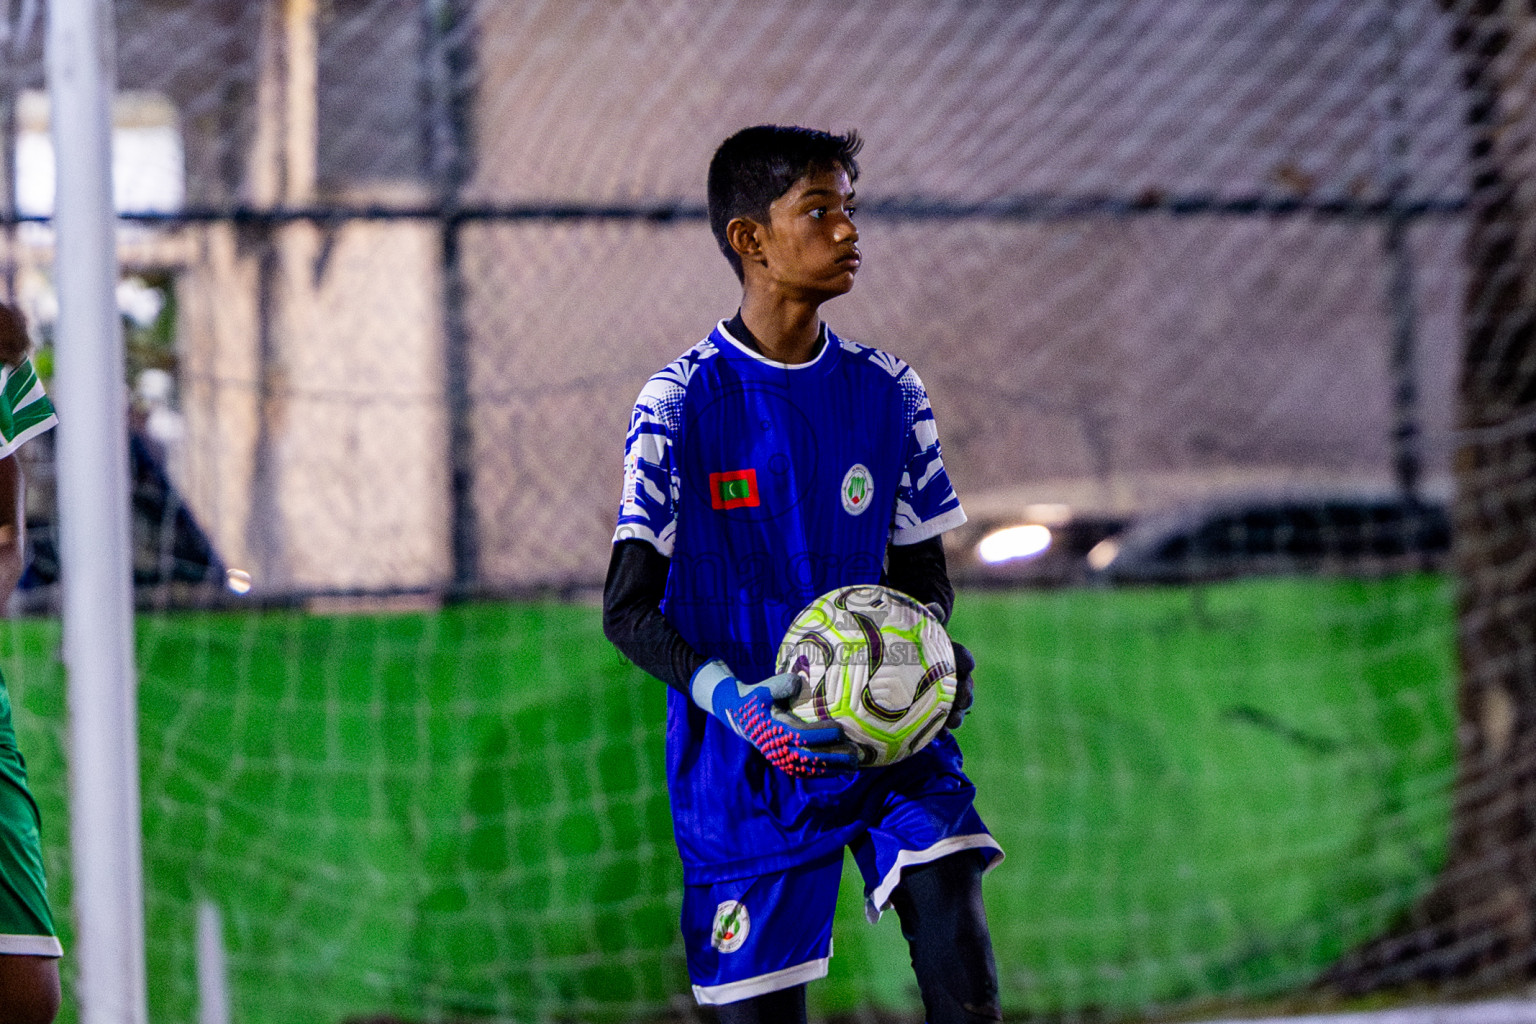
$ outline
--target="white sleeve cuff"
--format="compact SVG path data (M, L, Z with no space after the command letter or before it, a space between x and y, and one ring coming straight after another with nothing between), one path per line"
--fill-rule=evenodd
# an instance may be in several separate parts
M897 546L911 545L940 535L965 523L968 520L963 508L958 506L933 519L894 531L889 542Z
M634 539L647 542L664 557L671 558L673 553L675 530L670 526L659 534L643 523L631 522L621 522L617 527L611 542L616 544L622 541Z

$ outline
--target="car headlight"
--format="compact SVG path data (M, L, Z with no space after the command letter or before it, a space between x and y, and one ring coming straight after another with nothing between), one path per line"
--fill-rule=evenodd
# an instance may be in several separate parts
M1107 568L1118 556L1120 549L1118 541L1111 537L1100 541L1091 548L1085 557L1090 568L1096 571L1101 571Z
M995 564L1038 556L1049 548L1052 538L1051 531L1046 527L1036 523L1003 528L988 534L976 546L977 557L985 563Z

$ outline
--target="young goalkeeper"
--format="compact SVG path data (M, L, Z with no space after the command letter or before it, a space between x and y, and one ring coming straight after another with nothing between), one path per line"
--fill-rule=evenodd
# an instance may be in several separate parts
M921 380L900 358L836 337L818 317L821 304L851 290L861 259L853 213L859 138L792 127L760 126L739 131L717 149L708 172L709 219L717 242L744 286L739 312L646 382L634 409L627 439L623 494L605 592L604 633L633 662L668 684L667 767L676 841L684 864L683 931L695 997L729 1023L805 1020L805 983L826 974L843 849L850 848L864 877L869 920L895 907L931 1024L999 1020L995 966L981 898L980 876L1003 855L977 814L957 743L947 730L914 756L889 767L861 769L836 727L811 727L784 710L804 680L775 673L775 651L792 617L813 598L840 585L880 582L932 604L946 620L953 601L939 536L966 519L943 466L933 417ZM957 645L960 680L949 727L957 727L970 701L972 659Z
M17 746L8 695L0 679L0 1024L46 1024L56 1017L60 1002L58 959L63 952L54 930L41 855L39 813L28 788L25 763ZM8 599L23 573L22 476L15 453L25 441L55 426L56 418L29 359L25 322L17 309L0 302L0 603Z

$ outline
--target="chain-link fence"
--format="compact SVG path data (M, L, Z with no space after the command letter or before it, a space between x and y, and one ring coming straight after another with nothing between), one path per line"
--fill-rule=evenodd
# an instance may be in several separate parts
M124 268L174 297L176 479L225 560L252 573L257 593L592 585L603 569L624 419L640 382L735 308L735 285L702 220L702 171L714 144L742 124L781 120L863 131L866 269L854 294L827 310L838 330L911 359L930 386L957 486L977 504L1000 491L1136 503L1163 478L1283 482L1347 477L1444 489L1469 178L1466 109L1447 17L1427 3L1241 3L820 6L816 5L355 3L310 4L120 3L119 177L169 172L175 183L125 196ZM35 24L12 17L10 87L23 195L45 125ZM46 324L45 232L28 223L10 233L20 293Z
M1286 624L1196 585L1188 604L1079 614L1071 597L1042 616L1067 643L1038 637L1033 711L1063 726L1042 740L1020 716L977 738L981 774L1029 798L1012 827L1019 842L1080 849L1104 822L1051 819L1036 805L1104 783L1110 808L1143 777L1212 779L1261 748L1187 767L1174 743L1156 772L1087 737L1117 709L1059 711L1084 678L1152 697L1156 658L1132 658L1175 617L1200 636L1165 665L1172 696L1213 721L1287 745L1286 792L1355 793L1375 817L1358 835L1319 798L1274 817L1351 847L1338 909L1304 911L1283 941L1226 897L1162 907L1130 875L1055 864L1095 908L1089 939L1068 925L1003 980L1010 1007L1113 1014L1305 987L1330 962L1339 990L1471 974L1479 991L1526 977L1535 930L1529 860L1531 416L1529 237L1531 13L1495 0L1056 0L1024 3L634 0L119 0L115 167L129 369L145 522L185 521L150 538L144 580L169 559L273 602L308 600L313 608L596 591L609 556L626 422L644 379L735 312L740 290L704 222L704 167L719 141L749 123L791 123L862 132L859 283L822 312L838 333L909 359L930 391L949 472L975 523L949 538L952 570L966 582L1081 582L984 567L973 546L987 527L1033 518L1083 529L1081 555L1114 530L1167 506L1278 495L1313 505L1346 494L1415 511L1458 503L1455 571L1422 591L1334 594L1342 611L1285 648ZM0 0L0 109L5 149L0 271L38 328L45 376L52 319L51 173L39 1ZM498 949L473 982L424 966L438 1014L662 1013L646 939L614 959L643 981L609 1000L566 980L505 981L522 954ZM593 745L545 812L569 837L575 818L612 807L591 789L613 738L655 739L627 720ZM484 763L442 767L449 787L520 768L505 731L464 742ZM1264 697L1225 692L1232 672L1200 667L1223 629ZM1363 717L1318 704L1273 709L1300 677L1328 681ZM1132 921L1123 944L1083 967L1057 949L1091 943ZM981 601L1000 651L1035 628ZM582 910L571 927L597 949L624 924ZM433 892L414 927L467 939ZM1455 730L1452 590L1461 595L1461 733ZM482 870L470 888L506 898L524 876ZM1009 776L985 750L1032 750L1029 773ZM1050 899L1001 901L1049 932ZM512 734L556 747L555 727L521 719ZM1196 887L1178 853L1148 871ZM51 517L42 445L32 513ZM364 715L328 691L317 716ZM604 831L602 869L631 869ZM438 860L461 872L472 857L445 841ZM569 959L574 977L604 959L585 946ZM1112 647L1131 660L1130 676L1094 660ZM564 939L548 937L536 952L560 966ZM642 783L634 800L653 811L661 789ZM675 940L659 940L658 962L678 966ZM1210 953L1198 931L1233 933ZM452 646L434 633L423 666ZM1000 944L1037 949L999 925ZM272 772L301 771L279 750Z

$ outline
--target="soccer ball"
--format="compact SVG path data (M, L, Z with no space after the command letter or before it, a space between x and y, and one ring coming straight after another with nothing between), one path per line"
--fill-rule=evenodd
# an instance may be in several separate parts
M807 723L834 721L859 752L861 766L888 765L913 754L929 742L943 725L957 690L953 646L941 622L929 609L905 594L878 585L855 585L834 590L814 600L794 618L779 648L777 671L803 673L809 680L791 710Z

